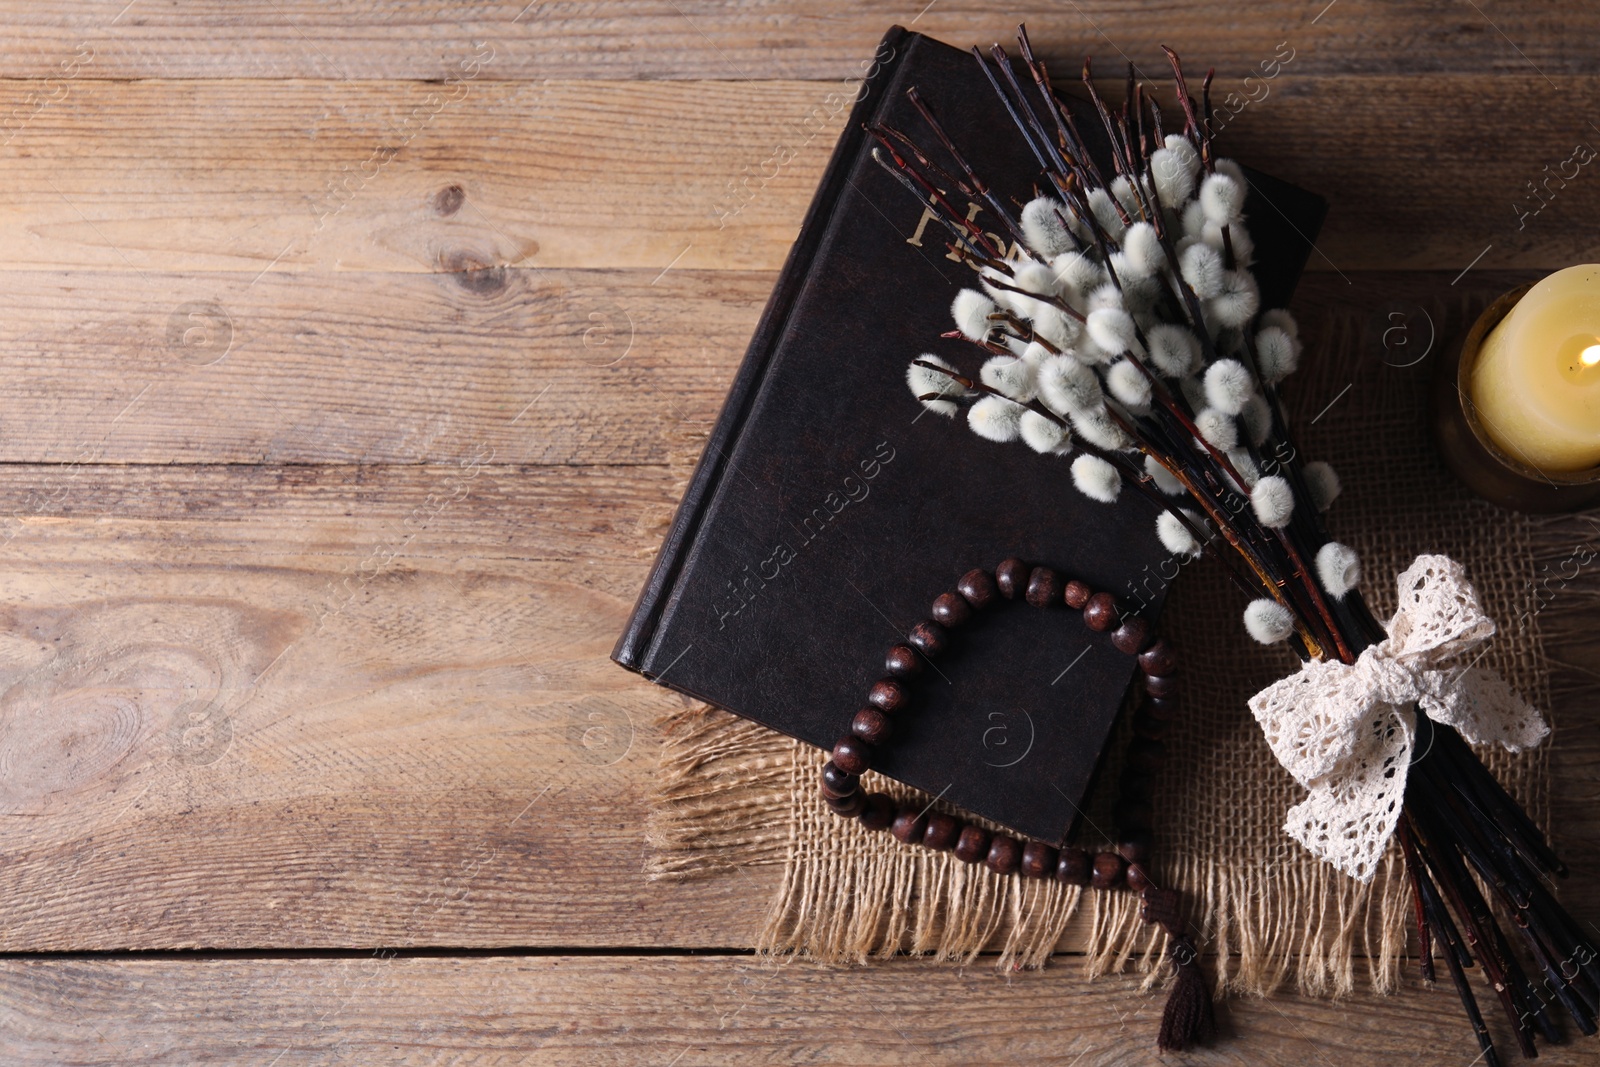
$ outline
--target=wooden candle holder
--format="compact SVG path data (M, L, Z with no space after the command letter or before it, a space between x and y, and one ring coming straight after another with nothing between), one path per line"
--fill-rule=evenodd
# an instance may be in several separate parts
M1439 451L1452 470L1474 493L1500 506L1519 511L1547 513L1573 511L1600 502L1600 466L1581 471L1543 472L1507 454L1485 431L1476 414L1469 386L1483 340L1532 286L1531 282L1504 294L1483 311L1469 329L1436 366L1433 396L1433 426Z

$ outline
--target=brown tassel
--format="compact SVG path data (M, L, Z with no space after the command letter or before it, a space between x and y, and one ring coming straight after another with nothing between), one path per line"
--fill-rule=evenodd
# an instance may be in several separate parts
M1195 947L1186 936L1174 936L1169 940L1168 955L1174 964L1174 976L1163 1015L1158 1038L1158 1048L1163 1051L1183 1051L1208 1040L1215 1034L1215 1019L1213 1003Z
M1142 918L1147 922L1159 924L1168 935L1167 955L1174 967L1174 974L1158 1037L1158 1048L1163 1051L1182 1051L1211 1038L1215 1032L1214 1006L1194 944L1185 932L1180 896L1176 890L1147 885L1142 891Z

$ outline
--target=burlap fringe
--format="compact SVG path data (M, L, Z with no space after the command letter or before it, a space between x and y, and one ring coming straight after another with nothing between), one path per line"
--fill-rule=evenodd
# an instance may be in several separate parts
M1294 988L1304 994L1339 997L1355 991L1358 960L1364 967L1369 989L1383 994L1395 990L1406 945L1408 908L1402 864L1393 849L1372 883L1364 885L1342 875L1327 864L1288 863L1222 864L1191 856L1178 880L1190 898L1210 902L1203 921L1207 948L1215 952L1218 987L1237 993L1265 994L1282 987L1292 976Z
M645 872L654 879L691 877L756 864L783 863L791 850L795 830L788 819L793 766L799 754L794 744L776 743L772 731L701 704L664 717L658 725L664 737L657 783L646 821L646 841L651 846Z
M940 853L911 849L832 816L819 804L794 806L793 796L810 788L816 756L804 746L713 708L698 706L663 719L662 775L648 827L651 878L678 879L749 865L783 864L785 874L755 947L774 953L801 953L834 963L861 963L902 953L967 964L986 951L1000 970L1038 969L1066 942L1083 953L1089 977L1132 969L1145 974L1147 987L1162 979L1165 936L1141 920L1136 897L997 875ZM1268 861L1224 863L1192 856L1159 874L1205 910L1195 917L1220 990L1264 995L1290 982L1303 993L1338 996L1353 992L1362 969L1370 989L1385 993L1397 987L1410 913L1399 859L1392 853L1371 885L1361 885L1318 863ZM869 786L903 798L921 795L893 781L869 775Z
M1079 889L999 877L986 869L956 862L950 854L904 848L881 834L872 834L854 823L842 824L818 803L802 804L794 841L801 854L792 856L757 946L771 952L802 952L832 962L860 962L901 953L967 962L986 949L998 951L996 965L1002 968L1037 968L1050 956L1079 903ZM796 760L790 786L797 796L808 796L814 788L815 758ZM928 799L899 784L869 774L869 786L903 799Z

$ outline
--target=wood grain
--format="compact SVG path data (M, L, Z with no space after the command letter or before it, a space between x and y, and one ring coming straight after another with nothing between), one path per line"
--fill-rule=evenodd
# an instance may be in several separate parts
M672 492L665 468L639 476L554 469L534 477L510 468L250 468L83 468L67 515L32 518L10 532L0 592L0 805L6 831L0 945L7 950L204 946L735 944L752 938L769 880L746 877L666 892L644 881L642 824L655 761L654 717L682 705L678 696L638 682L606 659L645 569L651 509ZM12 488L29 480L28 470L0 468Z
M124 8L124 0L66 0L43 7L10 0L0 12L5 75L11 77L49 78L85 42L95 50L83 78L236 78L441 79L459 73L458 59L481 41L494 46L496 76L534 80L556 77L773 79L849 77L892 23L904 24L960 46L1010 40L1016 23L1025 20L1044 55L1077 61L1086 50L1113 64L1126 55L1146 70L1164 69L1159 44L1171 44L1198 66L1216 65L1222 78L1244 74L1288 39L1320 73L1502 73L1537 66L1549 74L1597 72L1596 56L1586 45L1600 28L1592 9L1553 0L1515 5L1457 5L1415 0L1341 0L1336 4L1265 0L1245 6L1182 0L1153 8L1133 0L1077 5L907 0L821 0L813 3L609 0L580 4L519 0L452 5L442 16L437 4L416 0L378 5L352 0L214 0L171 7L142 0Z
M345 1062L430 1065L614 1064L777 1065L962 1064L1223 1064L1471 1063L1478 1050L1449 990L1411 988L1391 998L1359 996L1337 1003L1290 998L1230 1000L1222 1009L1227 1038L1209 1049L1160 1057L1153 1046L1162 1000L1137 991L1137 977L1082 980L1076 959L1060 958L1046 970L1004 978L979 965L966 970L905 959L850 971L740 956L615 959L552 957L56 961L0 961L0 1036L14 1065L275 1063L279 1067ZM1541 1049L1540 1064L1591 1064L1597 1039L1574 1036L1571 1045Z
M1599 131L1582 105L1600 89L1600 11L1590 5L1384 0L1050 4L600 0L596 3L68 0L49 5L0 2L0 264L7 290L0 354L0 953L0 1044L6 1064L393 1063L1148 1063L1157 1004L1125 977L1084 983L1073 960L1015 977L904 960L860 971L716 953L749 943L775 887L773 867L670 887L644 881L642 821L653 776L656 716L681 704L606 660L843 123L829 106L894 21L958 44L1007 38L1019 18L1061 72L1089 51L1108 77L1125 58L1159 79L1162 42L1251 102L1226 122L1225 151L1328 196L1333 208L1297 304L1305 323L1414 310L1444 292L1498 293L1534 270L1592 259L1600 183L1589 170L1530 192ZM1168 1063L1468 1063L1477 1054L1452 994L1414 990L1330 1005L1286 996L1228 1004L1230 1042ZM1554 645L1553 820L1576 876L1565 897L1581 916L1600 912L1600 722L1592 698L1598 648L1576 631ZM1554 520L1549 563L1596 535L1592 519ZM1583 614L1597 579L1588 568L1547 609ZM1592 1062L1594 1042L1544 1054L1548 1063ZM1243 81L1288 48L1294 57L1269 81Z
M528 269L440 274L347 272L270 273L257 280L232 272L19 271L7 274L7 314L0 319L0 463L60 464L0 503L0 526L48 508L81 466L99 464L460 464L477 454L493 465L690 463L697 456L775 281L772 272L674 270L667 271L540 271ZM1313 332L1330 316L1363 315L1376 339L1387 329L1386 309L1447 294L1494 296L1531 276L1487 270L1481 264L1470 271L1309 274L1294 301ZM1432 333L1438 347L1454 323L1440 322ZM1374 372L1384 354L1374 345Z
M632 677L607 660L678 491L681 466L80 466L39 512L5 524L0 556L0 820L7 834L0 870L0 951L415 947L737 947L749 944L764 915L776 872L761 868L680 886L645 881L643 822L654 770L656 715L682 706L679 697ZM1579 690L1555 710L1564 730L1554 752L1555 820L1576 875L1567 899L1582 914L1600 910L1600 735L1592 702ZM0 464L0 502L38 494L39 468ZM1569 593L1580 598L1597 580L1587 572Z
M271 273L257 280L235 273L14 272L6 276L8 314L0 319L0 461L60 463L71 469L93 463L457 463L484 453L496 464L596 463L627 464L691 460L717 412L773 283L773 275L732 272L555 272L511 269L440 274L370 273Z
M0 261L12 270L92 269L143 274L202 271L239 272L245 285L267 272L463 272L490 291L508 268L774 270L780 267L846 116L833 82L472 81L450 87L412 82L186 81L80 83L10 134L5 205L0 211ZM1336 273L1386 269L1555 268L1592 255L1592 233L1581 224L1600 212L1600 180L1567 159L1600 134L1578 103L1600 92L1600 75L1321 76L1289 66L1224 124L1223 150L1329 197L1332 208L1311 269ZM918 217L906 196L883 206L908 236ZM0 83L0 113L25 105L27 82ZM1449 122L1468 99L1471 122ZM1484 131L1493 129L1496 150L1484 152Z

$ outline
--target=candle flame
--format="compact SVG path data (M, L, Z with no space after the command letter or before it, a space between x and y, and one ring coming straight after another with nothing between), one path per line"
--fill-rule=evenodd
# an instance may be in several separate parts
M1586 366L1592 366L1600 364L1600 344L1596 344L1583 349L1580 354L1580 361Z

